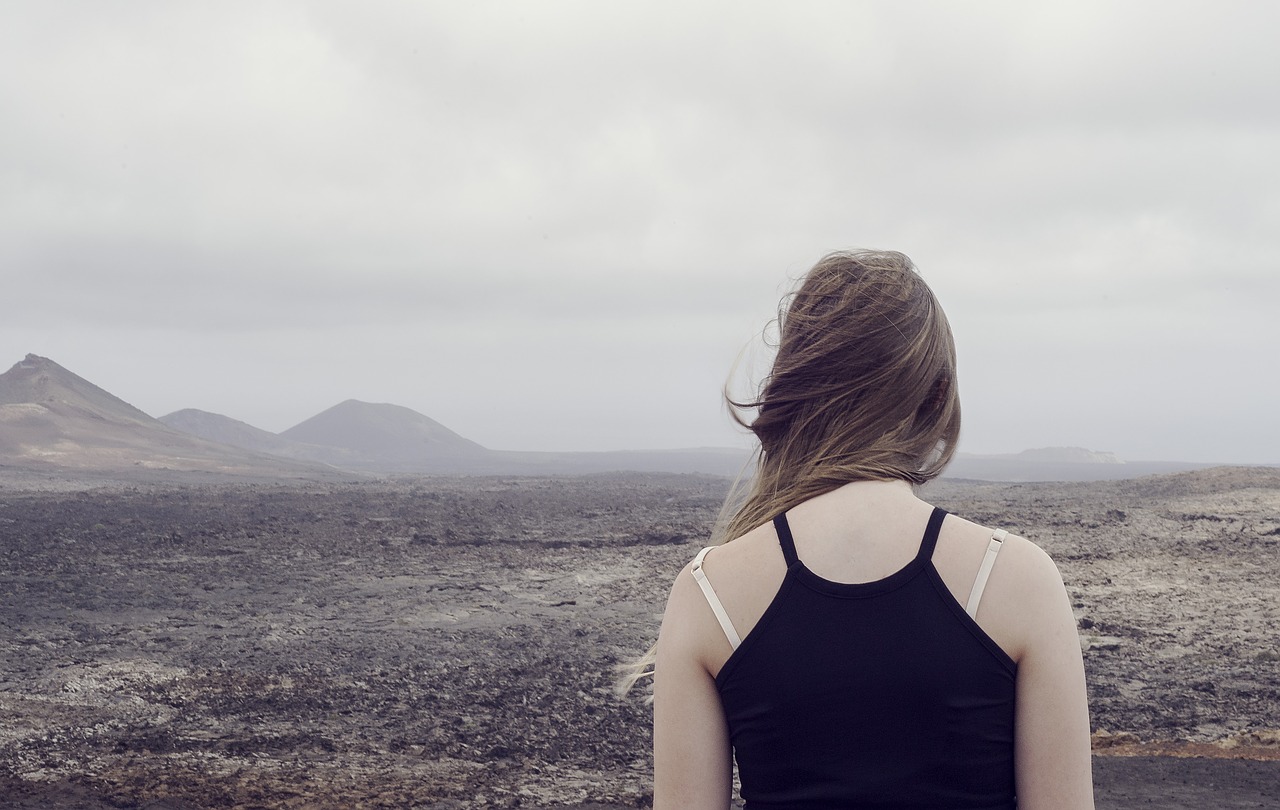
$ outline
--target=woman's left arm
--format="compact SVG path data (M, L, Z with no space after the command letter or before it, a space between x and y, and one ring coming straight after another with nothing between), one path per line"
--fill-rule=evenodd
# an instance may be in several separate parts
M715 682L706 665L707 626L717 627L688 567L678 575L669 597L656 649L654 696L654 810L725 810L730 806L732 785L732 759L726 723Z
M1018 656L1015 708L1015 765L1018 805L1025 810L1093 810L1094 804L1092 784L1090 727L1084 669L1076 622L1063 580L1052 560L1039 548L1022 540L1014 546L1017 577L1004 576L1002 583L1011 599L1026 640Z

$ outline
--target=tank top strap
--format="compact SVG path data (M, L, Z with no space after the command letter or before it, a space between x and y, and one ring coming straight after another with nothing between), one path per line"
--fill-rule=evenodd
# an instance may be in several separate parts
M934 552L942 524L948 513L940 508L934 507L926 528L917 557L925 560L931 559Z
M785 513L779 514L774 518L773 522L786 563L788 570L798 563L798 555L795 548L794 541Z

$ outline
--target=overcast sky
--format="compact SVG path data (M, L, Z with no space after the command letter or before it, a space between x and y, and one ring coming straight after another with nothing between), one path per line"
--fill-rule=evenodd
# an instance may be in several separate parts
M748 359L790 282L830 249L891 248L910 254L944 303L957 337L965 426L960 450L986 453L1065 445L1112 451L1127 459L1280 463L1280 47L1280 5L1256 2L761 3L69 2L8 2L0 32L0 319L0 370L31 352L48 357L155 416L193 406L279 432L347 398L406 405L491 448L573 450L729 445L745 441L726 418L719 391L741 353Z

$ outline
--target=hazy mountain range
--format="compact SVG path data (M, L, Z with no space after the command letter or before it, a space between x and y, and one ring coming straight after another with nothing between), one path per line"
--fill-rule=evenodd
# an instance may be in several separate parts
M156 419L48 359L31 354L0 376L0 468L37 471L210 473L253 478L335 477L344 473L531 474L580 474L611 471L694 472L735 476L748 459L745 450L709 448L658 451L574 452L520 452L491 450L460 436L426 416L400 406L347 400L277 435L219 414L188 408Z
M214 413L187 408L156 419L50 360L30 353L0 377L0 469L107 473L172 472L260 478L317 478L372 474L578 474L613 471L694 472L737 476L749 459L747 451L730 448L702 448L656 451L576 452L519 452L488 449L459 435L426 416L401 406L346 400L278 434ZM949 477L1009 481L1110 479L1207 467L1212 465L1171 462L1123 462L1114 455L1077 448L1044 448L1011 455L958 455L948 472Z

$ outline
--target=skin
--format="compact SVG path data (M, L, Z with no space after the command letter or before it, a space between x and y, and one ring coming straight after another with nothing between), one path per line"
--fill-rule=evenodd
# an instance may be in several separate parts
M1083 665L1074 616L1060 574L1049 556L1028 540L1009 535L991 573L976 616L977 623L1017 664L1015 727L1016 788L1020 810L1087 810L1093 807L1089 724ZM654 714L655 810L725 810L731 800L732 756L725 719L713 679L733 651L687 566L672 586L657 646ZM933 507L917 498L907 482L856 482L806 502L787 512L801 561L818 575L837 582L866 582L880 579L901 568L914 557ZM703 568L740 636L746 638L774 597L785 576L785 564L773 526L768 523L709 553ZM932 562L958 603L964 605L992 533L990 529L950 516L944 521Z

